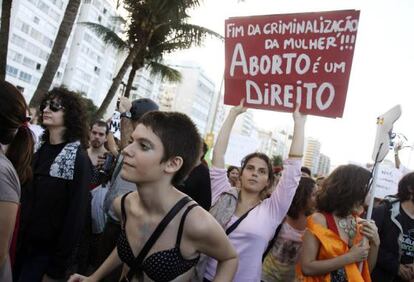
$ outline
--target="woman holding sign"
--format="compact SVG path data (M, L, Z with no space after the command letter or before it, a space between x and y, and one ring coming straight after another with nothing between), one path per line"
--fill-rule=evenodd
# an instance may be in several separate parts
M359 219L359 215L363 212L363 206L369 190L368 185L371 175L369 171L361 167L353 165L346 165L336 168L324 181L321 188L318 192L315 205L318 212L307 218L307 227L303 241L303 251L301 261L301 270L304 276L302 281L371 281L370 274L376 263L380 240L375 223L371 221ZM367 239L362 241L363 236Z
M274 184L274 177L271 162L267 155L260 153L253 153L246 156L241 163L240 176L241 185L240 189L231 186L227 178L224 157L227 147L231 130L237 117L247 110L243 107L244 99L240 105L232 108L219 133L214 149L212 167L210 171L213 205L210 211L226 231L228 236L239 256L239 264L234 281L260 281L262 265L262 257L278 226L286 215L293 198L301 176L301 159L303 154L304 140L304 129L306 116L300 114L298 109L293 113L294 125L294 133L288 159L284 162L284 172L275 191L269 198L265 199L268 191ZM213 258L208 258L206 268L203 276L205 281L212 281L217 270L217 263Z

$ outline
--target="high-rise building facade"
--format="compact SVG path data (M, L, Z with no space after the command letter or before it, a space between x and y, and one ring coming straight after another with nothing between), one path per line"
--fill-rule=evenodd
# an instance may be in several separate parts
M117 63L120 57L118 51L107 45L92 31L81 22L94 22L105 26L117 32L121 30L123 22L119 20L114 20L119 15L112 0L84 0L81 5L78 16L74 25L59 66L51 87L63 84L71 90L83 93L97 105L101 103L112 82ZM59 28L64 15L68 0L13 0L11 23L9 37L9 43L6 80L17 86L21 90L27 101L30 100L36 89L49 57Z
M106 44L94 31L82 23L87 22L93 22L104 26L117 33L121 33L121 28L124 23L116 9L114 1L106 0L84 0L81 6L77 21L72 31L73 39L70 45L67 65L66 65L62 83L71 90L83 93L87 97L93 100L96 105L100 105L112 83L112 79L116 74L117 60L122 58L120 52L110 45Z
M331 166L330 162L330 158L327 156L321 153L319 159L317 172L316 172L318 176L326 176L329 174L330 170L330 166Z
M11 26L10 24L6 80L17 86L22 92L27 101L30 99L36 89L45 67L48 59L64 13L68 0L14 0L12 7ZM59 84L62 82L64 70L68 57L69 51L67 47L66 49L55 77L54 84Z
M200 133L203 137L209 132L208 121L210 110L213 105L213 99L215 91L215 84L205 73L200 66L190 62L178 64L171 64L170 66L180 71L182 76L182 81L179 83L164 83L162 87L162 92L159 99L160 103L160 108L163 110L170 110L182 112L190 116L196 125Z
M312 138L308 138L306 143L306 147L304 156L303 161L303 165L307 167L311 170L312 174L316 174L318 169L320 152L321 144L317 139Z
M252 111L246 111L246 112L239 116L236 121L233 128L232 132L245 136L255 136L257 135L257 131L254 120L254 116Z
M157 75L152 75L148 68L144 67L137 71L134 81L132 85L131 95L130 96L133 100L141 98L148 98L156 102L156 103L160 103L161 94L164 86L162 82L161 77Z

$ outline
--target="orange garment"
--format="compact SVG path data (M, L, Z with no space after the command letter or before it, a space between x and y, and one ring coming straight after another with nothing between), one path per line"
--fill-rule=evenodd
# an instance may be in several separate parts
M344 254L349 251L348 245L334 232L313 221L312 216L307 217L307 229L320 241L320 247L317 259L320 260L330 259ZM344 267L347 277L348 282L371 282L371 279L367 259L363 263L362 274L359 270L359 264L355 263L348 265ZM319 276L304 276L301 272L301 267L297 268L299 278L298 281L311 282L330 282L330 273ZM358 227L357 233L353 241L353 244L357 244L363 239Z

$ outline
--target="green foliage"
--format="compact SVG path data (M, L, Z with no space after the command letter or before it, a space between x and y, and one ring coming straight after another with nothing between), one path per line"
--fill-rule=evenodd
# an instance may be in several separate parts
M87 118L87 123L89 124L93 122L93 121L97 119L96 113L98 109L91 99L87 98L83 95L81 95L85 106Z
M128 49L129 54L119 72L113 80L113 84L109 90L98 112L103 114L115 95L116 91L124 76L128 67L132 66L131 74L143 67L149 67L153 75L158 73L165 79L176 81L180 76L177 71L166 66L161 66L164 54L201 45L206 36L216 37L222 39L223 37L217 33L206 28L188 23L190 17L187 11L200 5L200 1L196 0L123 0L124 9L128 12L128 18L126 22L125 38L124 42ZM107 39L108 42L117 42L113 36L110 37L103 34L104 30L91 25L91 27ZM125 94L128 97L128 89L131 89L132 82L134 77L131 76L128 80L127 90Z
M111 45L112 46L118 50L126 50L128 47L127 43L118 36L115 32L108 28L100 24L91 22L82 22L81 24L89 28L107 44Z
M278 155L273 155L271 159L272 164L274 167L279 166L283 166L283 161L282 156Z
M159 75L163 81L164 80L171 82L180 82L182 78L182 77L181 73L177 70L173 68L157 62L153 61L151 62L146 66L150 68L150 74L153 76Z

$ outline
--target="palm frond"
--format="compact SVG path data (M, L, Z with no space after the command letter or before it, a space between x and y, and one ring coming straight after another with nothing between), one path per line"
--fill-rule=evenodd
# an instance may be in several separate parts
M120 16L111 16L110 19L112 22L117 23L125 24L126 23L126 19Z
M192 24L184 23L171 23L171 29L172 31L169 38L171 38L166 42L183 42L181 43L188 42L192 46L200 46L205 38L208 36L222 40L224 40L223 36L216 32L204 27Z
M164 80L171 82L180 82L182 78L181 72L169 66L165 65L160 62L154 61L152 61L147 64L147 66L150 70L150 73L153 77L159 75L163 81Z
M124 50L128 48L128 44L118 36L115 32L108 28L100 24L91 22L83 22L79 24L81 24L89 28L90 29L107 44L108 44L112 46L118 50Z

